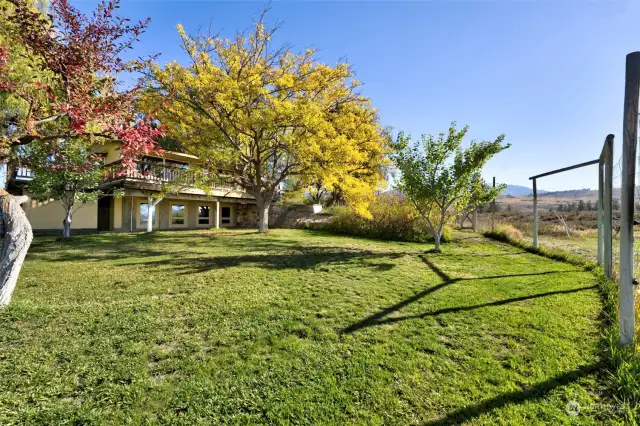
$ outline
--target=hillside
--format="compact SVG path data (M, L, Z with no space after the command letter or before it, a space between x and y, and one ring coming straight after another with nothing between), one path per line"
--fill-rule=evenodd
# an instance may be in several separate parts
M527 187L518 185L512 185L508 184L505 190L502 195L506 196L517 197L527 196L532 194L532 188ZM539 193L544 193L547 191L539 190Z
M540 195L546 197L566 198L573 199L580 199L582 198L587 199L596 197L597 199L598 192L597 190L585 189L574 189L576 190L553 191L541 193Z

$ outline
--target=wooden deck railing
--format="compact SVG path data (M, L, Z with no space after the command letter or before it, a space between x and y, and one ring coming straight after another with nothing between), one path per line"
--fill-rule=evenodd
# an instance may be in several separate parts
M105 179L106 181L127 180L157 184L178 183L185 186L191 185L195 187L199 183L205 182L210 186L215 188L238 189L236 184L232 179L221 176L212 176L191 170L184 166L144 161L137 162L135 168L122 168L120 162L109 164L110 169Z
M13 169L13 179L16 180L30 180L33 178L33 174L31 170L25 167L19 166Z

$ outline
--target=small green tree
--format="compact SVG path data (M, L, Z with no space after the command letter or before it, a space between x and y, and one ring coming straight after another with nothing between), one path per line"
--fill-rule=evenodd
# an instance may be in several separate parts
M584 201L583 200L579 200L578 202L577 209L578 212L587 210L586 209L586 205Z
M440 252L440 242L444 225L469 204L472 194L469 189L489 159L510 146L504 143L504 135L500 135L495 141L472 141L466 149L462 149L462 142L468 131L468 125L458 131L453 121L447 134L442 133L436 138L431 135L422 135L420 143L412 144L410 138L401 132L394 143L395 150L394 160L402 175L398 187L414 206L427 225L435 240L435 251Z
M63 207L65 214L63 222L63 238L69 238L71 234L71 226L73 215L78 209L87 203L95 203L101 197L107 194L98 187L104 175L103 160L101 156L93 152L88 143L78 139L69 139L64 141L48 142L35 142L25 147L20 154L21 160L32 170L33 178L29 183L28 188L35 199L43 201L52 199L60 202ZM116 191L108 195L122 196L120 192Z

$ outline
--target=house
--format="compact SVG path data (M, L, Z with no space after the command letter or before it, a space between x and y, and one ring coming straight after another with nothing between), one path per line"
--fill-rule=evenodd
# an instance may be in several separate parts
M83 231L105 231L122 232L141 231L146 229L148 220L153 220L153 230L188 229L199 229L256 225L258 217L255 199L241 188L221 176L208 191L184 185L183 189L166 196L155 208L150 218L148 195L160 192L161 186L176 180L186 183L193 172L190 167L198 162L198 158L181 152L165 150L161 155L148 155L136 163L136 167L123 173L107 172L101 187L106 193L120 187L125 193L122 197L106 196L99 199L97 203L83 205L73 215L72 230ZM63 227L64 212L60 202L52 200L42 202L31 199L22 206L35 232L44 233L61 231ZM14 193L30 196L28 185L31 175L28 169L18 167L13 170L8 183ZM114 142L96 147L104 155L105 167L118 171L121 160L120 144Z

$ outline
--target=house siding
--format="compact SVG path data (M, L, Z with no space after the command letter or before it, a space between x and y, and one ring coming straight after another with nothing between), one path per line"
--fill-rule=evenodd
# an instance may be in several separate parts
M113 209L113 213L112 218L113 216L112 229L121 229L123 226L122 220L123 218L123 199L119 197L112 200Z
M162 200L156 207L156 218L152 229L156 230L193 229L204 229L215 228L217 211L216 206L216 201L205 201L175 198ZM117 232L143 231L147 228L139 224L140 204L148 202L145 197L126 195L124 197L111 199L110 230ZM64 210L59 202L53 200L41 202L30 199L23 207L34 231L47 232L63 229ZM229 207L231 212L231 220L230 224L223 224L220 219L220 227L233 227L237 226L248 227L256 226L258 218L258 211L256 205L247 203L220 202L220 211L225 207ZM72 224L72 230L98 231L98 207L96 203L90 203L83 206L74 213ZM174 203L185 205L185 225L175 225L171 223L171 207ZM209 224L199 224L198 212L201 205L207 205L210 210Z
M22 205L26 215L34 231L53 231L58 230L62 231L65 214L64 209L60 202L55 200L37 201L31 197L31 194L24 192L30 199ZM97 230L97 223L98 211L96 203L87 203L79 208L72 216L71 230Z

